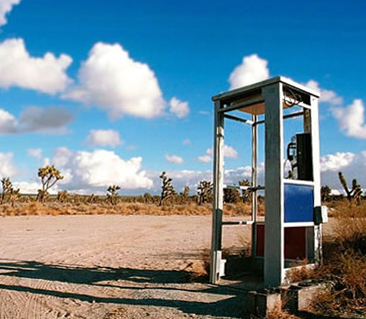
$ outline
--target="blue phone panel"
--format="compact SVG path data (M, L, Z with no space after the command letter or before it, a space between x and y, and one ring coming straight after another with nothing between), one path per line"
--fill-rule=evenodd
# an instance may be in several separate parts
M314 191L312 186L304 185L284 184L284 201L285 209L284 213L285 217L285 222L313 222L314 218L313 216L314 198Z

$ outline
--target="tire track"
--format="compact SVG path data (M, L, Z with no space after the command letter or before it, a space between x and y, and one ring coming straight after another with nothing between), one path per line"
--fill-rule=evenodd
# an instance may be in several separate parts
M18 318L20 315L20 311L21 307L26 301L26 297L23 292L13 291L4 289L0 289L1 293L0 294L1 298L0 303L0 319L9 319ZM18 278L5 275L1 275L0 280L0 284L8 286L17 286L19 282Z

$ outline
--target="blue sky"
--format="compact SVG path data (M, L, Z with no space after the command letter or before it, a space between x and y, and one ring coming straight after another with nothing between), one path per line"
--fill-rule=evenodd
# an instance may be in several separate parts
M82 193L103 192L109 184L119 184L122 188L121 193L136 194L147 191L156 192L159 188L158 172L167 170L179 191L186 184L193 190L198 180L210 178L213 118L211 96L235 87L233 82L245 84L280 74L321 90L320 123L323 184L339 189L336 173L341 169L349 180L355 177L366 186L365 62L366 50L366 3L362 1L312 1L297 3L290 1L273 2L219 1L112 1L0 0L0 139L1 177L10 176L24 193L38 189L37 168L48 163L56 164L66 176L59 188ZM232 182L248 177L246 167L250 163L248 129L237 124L230 123L227 128L227 181Z

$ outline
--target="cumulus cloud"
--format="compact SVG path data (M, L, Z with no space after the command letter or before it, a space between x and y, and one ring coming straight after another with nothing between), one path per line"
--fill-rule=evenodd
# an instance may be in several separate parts
M338 171L345 167L348 167L352 162L354 159L356 155L354 153L346 152L338 152L334 154L330 154L323 156L320 160L321 172L334 171Z
M183 118L187 116L189 113L190 112L188 102L183 102L174 97L169 102L170 107L169 111L175 115L179 118Z
M178 164L182 164L184 161L182 157L175 155L170 155L166 154L165 157L165 159L169 162L175 163Z
M17 170L14 164L13 163L13 153L0 153L0 177L3 178L9 178L14 176L17 172Z
M36 159L41 159L42 157L42 149L38 148L34 149L28 149L27 151L27 155L33 157L38 158Z
M37 182L33 182L21 181L19 182L13 182L13 184L14 188L19 189L21 194L37 194L39 189L42 189L42 187L41 183ZM54 195L58 193L59 189L59 188L58 184L56 184L47 192Z
M147 177L145 171L141 171L142 157L135 157L128 160L125 160L112 151L103 150L99 149L92 152L81 151L73 152L64 147L55 150L54 157L52 161L60 170L65 177L61 184L66 188L70 190L77 190L81 189L93 191L100 189L104 190L110 185L114 184L119 185L124 189L137 189L141 188L148 189L153 186L152 180Z
M124 115L129 115L146 118L152 118L156 116L162 115L163 111L167 104L162 97L162 93L155 75L148 65L134 60L130 57L128 52L124 50L122 46L118 44L107 44L99 42L94 45L90 52L87 60L83 62L78 74L79 85L75 87L65 94L64 97L91 105L95 105L99 108L106 110L112 119L117 119Z
M344 131L347 136L359 138L366 139L366 133L365 110L364 102L360 99L355 99L352 104L344 108L338 107L332 109L333 116L337 119L338 124L343 132Z
M242 63L234 69L229 78L230 90L255 83L261 81L265 80L269 78L269 70L267 66L268 61L260 58L257 54L251 54L253 55L243 57Z
M238 156L238 154L236 150L232 147L228 145L224 145L224 157L236 159ZM214 149L210 148L206 150L206 154L197 157L197 160L200 162L207 163L211 161L212 161L213 151L213 150Z
M212 161L212 156L210 155L204 154L206 155L198 156L197 159L198 161L204 163L208 163Z
M343 103L343 98L333 91L320 88L318 82L313 80L311 80L304 84L308 87L319 91L321 95L320 98L320 102L323 102L328 103L332 105L339 105Z
M366 150L360 153L340 152L333 154L329 154L321 157L321 169L322 185L328 185L333 189L343 193L343 189L339 181L338 176L339 171L343 172L346 179L350 188L352 179L356 178L361 186L365 187L366 183L366 174L359 172L366 172Z
M238 153L237 152L234 148L228 145L224 145L224 156L228 158L232 158L236 159L238 157Z
M114 130L90 130L87 138L87 142L89 145L96 146L106 146L115 147L122 144L122 141L118 132Z
M21 0L1 0L0 3L0 26L2 26L6 24L7 22L6 15L12 10L13 6L19 4Z
M7 89L13 86L39 91L44 93L53 94L64 91L71 80L66 74L66 70L72 62L72 58L68 55L62 54L57 58L54 54L48 52L43 57L37 58L30 56L26 49L23 39L8 39L0 43L0 87Z

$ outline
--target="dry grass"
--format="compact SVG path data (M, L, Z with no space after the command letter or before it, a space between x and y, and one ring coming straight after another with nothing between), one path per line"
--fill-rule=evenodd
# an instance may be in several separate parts
M212 215L212 204L199 205L191 203L190 204L174 205L158 206L154 204L136 203L127 203L121 202L116 205L112 205L107 202L103 202L91 204L85 203L68 203L48 202L43 204L34 201L26 203L17 203L14 208L8 204L0 205L0 216L6 217L7 216L45 215L84 215L110 214L133 215L158 215L162 216L167 215ZM224 206L224 215L231 216L238 216L249 215L250 211L250 205L241 203L236 205L228 204Z
M300 319L300 317L298 317L284 310L283 310L281 305L277 305L277 307L269 312L266 317L266 319Z
M323 243L323 264L318 271L316 276L333 282L332 291L321 294L314 305L315 310L321 313L334 316L347 314L364 317L366 316L366 205L365 201L359 206L351 205L346 201L341 201L332 204L336 223L333 236L324 238Z
M320 275L320 268L311 267L307 267L308 261L306 260L302 260L304 261L300 261L293 265L291 271L288 271L286 275L286 279L290 282L299 282L310 279L318 278Z
M309 279L325 280L332 282L332 289L318 296L317 301L312 305L316 313L334 316L345 315L366 317L366 203L364 200L359 207L348 202L347 200L329 203L334 221L334 228L331 236L323 237L323 262L321 266L314 269L303 267L297 268L288 273L288 279L294 282ZM303 261L304 265L308 262Z

